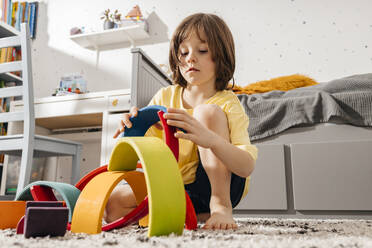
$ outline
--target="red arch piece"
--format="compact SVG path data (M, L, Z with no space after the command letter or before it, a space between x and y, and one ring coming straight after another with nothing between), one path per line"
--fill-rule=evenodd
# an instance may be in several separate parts
M144 200L133 210L125 216L115 221L102 226L102 231L108 231L117 228L121 228L131 224L131 223L135 222L139 220L147 215L149 211L148 204L148 197L146 196Z
M24 232L24 222L25 216L23 216L19 221L17 224L16 231L17 234L23 234Z
M174 135L177 130L176 127L168 125L165 118L163 117L164 113L163 111L158 111L158 115L163 125L163 126L165 133L165 139L166 143L173 153L177 161L178 161L179 155L179 142L178 140ZM185 192L186 202L186 216L185 223L186 229L191 230L195 230L197 227L197 219L195 211L191 200L187 192Z
M83 189L90 180L97 175L103 172L106 172L107 170L107 166L109 165L103 165L105 166L101 166L93 170L87 174L81 179L80 179L78 183L76 183L75 187L82 191Z
M57 201L57 200L51 187L44 186L38 185L34 185L30 187L30 191L32 196L35 201Z
M186 214L185 225L186 229L190 230L194 230L197 229L197 219L195 211L191 200L187 192L185 190L186 204Z
M173 153L177 161L178 161L179 155L179 142L177 138L175 138L174 134L177 130L176 127L173 126L169 126L163 116L164 114L164 112L162 111L158 111L158 115L160 120L162 123L165 134L165 139L166 143Z

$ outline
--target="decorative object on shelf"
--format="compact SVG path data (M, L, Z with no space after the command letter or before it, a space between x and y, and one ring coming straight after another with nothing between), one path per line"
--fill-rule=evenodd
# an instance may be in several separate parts
M113 17L114 21L114 27L117 28L118 28L121 22L121 13L119 13L117 9L114 11Z
M83 30L82 29L77 27L74 27L70 29L70 35L82 34L83 32Z
M86 81L81 74L69 74L71 75L66 75L62 77L61 78L60 84L59 86L52 95L55 96L67 95L74 94L78 94L87 93L87 83Z
M121 22L121 23L120 27L131 26L131 25L135 25L141 22L145 22L145 19L144 19L139 6L137 5L132 8Z
M136 5L136 7L135 5L129 13L128 11L128 14L126 16L127 19L132 19L132 20L134 19L138 21L141 20L143 20L143 17L140 9L138 5Z
M104 24L103 26L104 30L110 29L114 28L115 25L114 20L114 15L110 13L110 9L108 9L104 11L101 17L102 20L104 20Z

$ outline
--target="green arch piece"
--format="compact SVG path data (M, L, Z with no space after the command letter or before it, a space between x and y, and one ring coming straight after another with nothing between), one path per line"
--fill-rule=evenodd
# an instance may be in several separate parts
M178 164L172 152L169 148L161 139L154 137L124 137L119 140L112 151L108 167L108 171L128 171L136 169L137 161L140 160L144 171L149 203L149 225L148 236L157 236L166 235L173 233L181 235L184 227L186 211L186 204L184 187L182 178L178 166Z
M55 190L61 195L67 206L69 210L69 222L71 222L72 216L72 214L74 210L76 202L80 194L80 190L75 187L75 186L65 183L56 182L44 181L37 181L28 185L17 195L15 200L24 201L29 201L27 200L33 201L33 198L31 194L30 188L35 185L40 186L47 186Z

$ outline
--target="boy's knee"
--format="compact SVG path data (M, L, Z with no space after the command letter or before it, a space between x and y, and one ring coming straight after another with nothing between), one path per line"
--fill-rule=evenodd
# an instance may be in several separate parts
M132 190L129 185L119 185L114 189L109 198L105 207L104 218L106 222L111 222L117 218L118 213L122 211L123 208L128 208L137 206L136 205L136 200Z
M195 107L193 112L193 116L201 122L207 125L208 126L212 124L216 124L216 121L227 120L225 114L221 108L217 105L213 104L203 104L196 107Z
M105 207L104 218L106 222L111 222L113 214L116 212L117 207L120 203L120 193L116 191L113 191L109 198Z

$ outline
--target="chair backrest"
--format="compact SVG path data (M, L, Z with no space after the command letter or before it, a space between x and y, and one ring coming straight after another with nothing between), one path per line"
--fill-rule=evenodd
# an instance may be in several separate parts
M0 98L10 98L14 97L23 99L24 106L23 111L11 112L4 112L0 113L0 123L8 123L14 121L24 121L24 142L31 143L35 132L34 107L34 101L32 77L31 56L29 28L27 23L22 23L20 32L3 22L0 22L0 48L15 47L20 47L21 53L21 61L15 61L3 63L0 63L0 79L9 82L16 82L15 86L0 88ZM21 71L21 78L13 75L9 72L15 72L17 71Z

